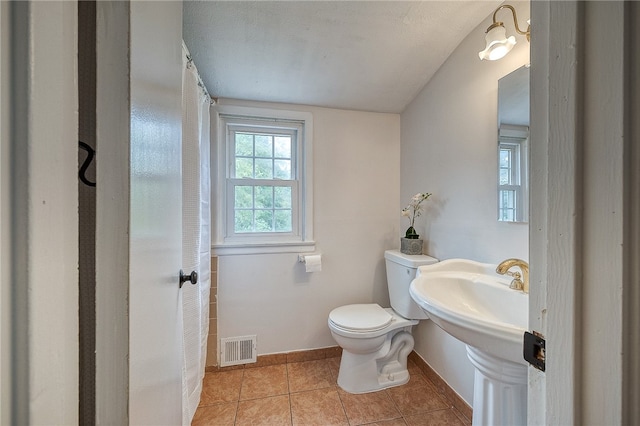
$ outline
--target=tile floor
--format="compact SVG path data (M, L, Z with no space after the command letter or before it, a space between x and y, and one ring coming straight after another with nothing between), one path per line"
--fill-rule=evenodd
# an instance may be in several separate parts
M462 426L471 424L423 374L417 366L409 360L410 382L404 385L372 393L355 395L344 392L336 385L340 357L325 359L206 373L200 405L191 426L212 425L375 425L397 426L402 425L453 425Z

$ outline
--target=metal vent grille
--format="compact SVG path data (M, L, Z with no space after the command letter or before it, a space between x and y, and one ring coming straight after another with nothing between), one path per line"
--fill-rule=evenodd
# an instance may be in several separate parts
M248 363L256 363L256 335L244 336L221 339L221 357L220 366L222 367Z

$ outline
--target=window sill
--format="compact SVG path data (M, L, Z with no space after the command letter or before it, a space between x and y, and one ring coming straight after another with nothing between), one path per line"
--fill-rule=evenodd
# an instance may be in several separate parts
M211 250L213 255L217 256L238 255L261 254L284 253L303 253L314 252L316 247L315 241L307 241L303 242L297 241L298 242L276 243L256 243L252 244L246 243L235 243L213 244Z

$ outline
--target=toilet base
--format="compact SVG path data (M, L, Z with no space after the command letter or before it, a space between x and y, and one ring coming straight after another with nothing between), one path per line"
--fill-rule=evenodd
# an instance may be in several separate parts
M381 348L371 354L354 354L343 348L342 356L338 378L338 385L347 392L356 394L372 392L405 384L409 381L409 373L407 367L407 358L414 346L414 339L410 332L411 327L407 327L389 335Z

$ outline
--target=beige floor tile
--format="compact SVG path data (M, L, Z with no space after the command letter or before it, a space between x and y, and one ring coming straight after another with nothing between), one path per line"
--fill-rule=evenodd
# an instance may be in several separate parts
M455 406L451 409L454 413L465 426L472 426L471 418L472 416L472 411L470 414L468 419L461 411L459 411Z
M251 368L226 369L207 373L204 379L201 401L191 426L218 425L313 425L326 426L330 425L405 426L438 425L471 426L471 422L455 408L456 401L451 402L442 394L413 361L409 361L410 380L407 384L381 391L364 394L350 394L340 389L336 382L339 370L340 356L318 360L272 365L270 360L266 358L269 365L256 365Z
M240 400L253 399L286 394L288 393L287 368L285 364L277 365L247 369L245 369L240 394Z
M331 371L330 362L325 359L319 360L293 363L287 364L289 387L290 393L316 389L325 388L336 384L336 381Z
M418 365L413 361L409 359L407 365L410 375L415 375L413 374L421 375L423 374L422 371Z
M337 425L348 425L348 421L339 398L336 388L335 387L290 394L291 402L292 421L294 425L320 425L324 426Z
M190 426L208 426L210 425L223 426L227 425L232 426L235 424L236 413L238 402L231 402L229 403L224 403L206 406L202 406L197 409L192 422Z
M431 385L421 386L415 386L406 385L398 387L385 390L387 391L403 416L412 415L446 408L450 408L445 401Z
M401 418L397 418L399 419L394 419L390 420L380 421L368 424L367 426L406 426L406 425L405 421Z
M433 386L423 374L418 370L409 370L410 375L408 383L401 386L407 388L412 387Z
M339 370L341 359L341 357L335 357L331 358L328 358L327 360L334 379L337 381L338 373L339 375Z
M236 426L245 425L251 425L255 426L260 425L270 426L283 425L291 425L291 412L288 394L279 396L242 401L238 402L238 407L236 419Z
M361 394L351 394L339 389L338 392L348 419L350 425L358 425L400 418L401 414L396 408L394 403L386 392L376 392Z
M225 402L229 402L238 401L239 397L243 375L243 370L233 370L231 371L206 373L203 382L203 389L199 406L205 406Z
M455 414L452 409L444 409L416 415L406 416L405 420L408 426L464 426L464 424Z

